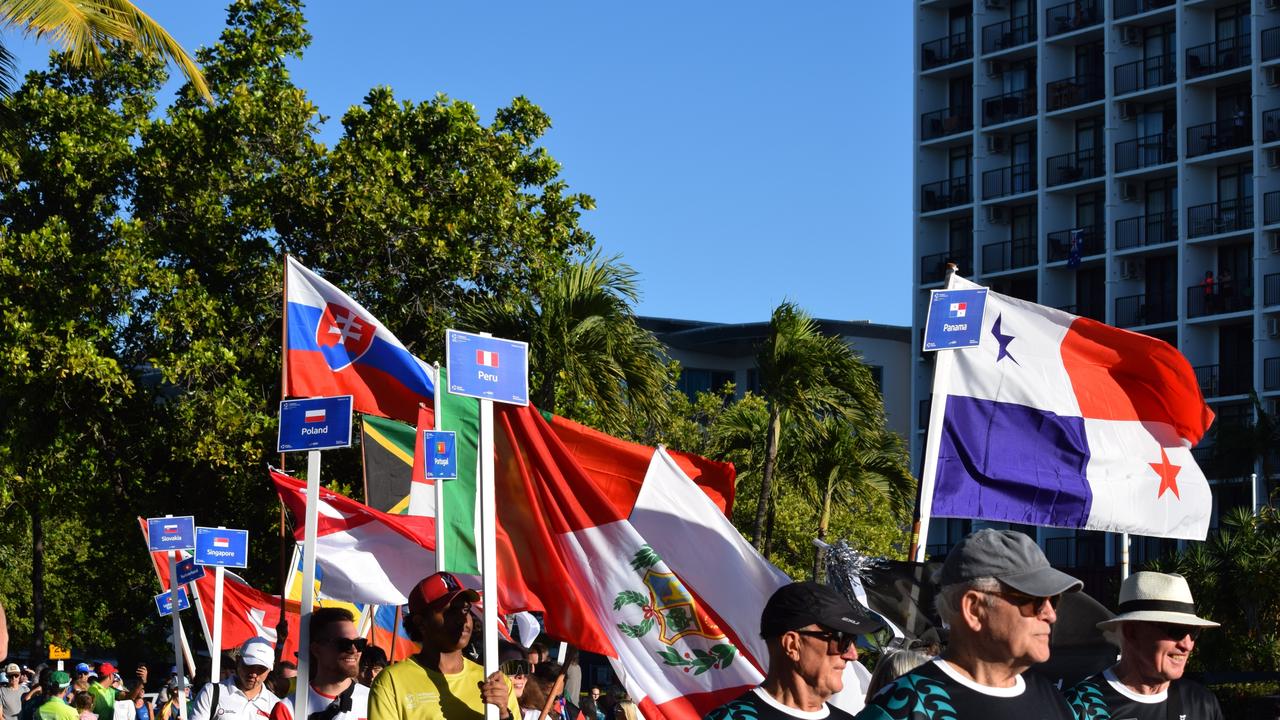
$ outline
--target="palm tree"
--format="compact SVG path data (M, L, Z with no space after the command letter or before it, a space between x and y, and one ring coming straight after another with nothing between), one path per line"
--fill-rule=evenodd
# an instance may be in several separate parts
M603 258L597 252L542 283L532 293L512 300L488 296L461 311L461 321L475 329L530 342L531 401L542 409L595 425L617 435L637 421L655 425L664 424L668 410L667 394L671 380L662 346L652 333L639 326L632 306L639 299L635 271L616 257Z
M144 53L157 55L176 63L196 91L208 102L212 102L212 97L200 69L192 58L163 28L129 0L0 0L0 29L14 29L26 35L49 39L66 54L73 65L92 66L103 62L102 49L104 45L116 42L131 46ZM0 96L8 96L16 77L16 58L0 42Z
M1260 472L1264 488L1268 485L1273 472L1274 448L1280 447L1280 420L1274 414L1267 411L1256 392L1250 391L1254 414L1252 422L1224 422L1219 417L1211 429L1213 441L1210 447L1209 467L1205 468L1206 474L1216 477L1247 476L1257 468Z
M784 424L790 424L802 435L812 433L821 417L840 416L855 422L861 422L876 415L882 404L869 372L856 355L840 338L822 334L815 321L793 303L784 301L772 314L769 333L757 354L761 390L768 404L769 416L760 489L752 531L752 544L763 551L762 541L771 500L772 486Z

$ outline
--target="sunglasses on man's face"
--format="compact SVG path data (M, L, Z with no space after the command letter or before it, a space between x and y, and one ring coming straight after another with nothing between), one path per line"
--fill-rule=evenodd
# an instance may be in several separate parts
M1203 628L1196 626L1191 626L1168 623L1153 623L1153 626L1157 628L1167 638L1174 641L1180 641L1189 635L1193 642L1197 641L1200 634Z
M328 643L331 647L340 653L350 653L353 649L358 653L363 653L367 647L369 641L365 638L352 638L336 637L329 640Z
M848 634L840 631L822 630L794 630L797 634L822 640L827 641L827 653L842 655L846 653L856 640L856 635Z
M1020 614L1024 617L1034 617L1040 614L1046 602L1055 612L1062 598L1061 594L1046 597L1034 596L1014 591L978 591L988 594L997 596L1018 608Z
M504 662L499 666L502 673L510 677L529 675L532 671L531 664L525 660L509 660Z

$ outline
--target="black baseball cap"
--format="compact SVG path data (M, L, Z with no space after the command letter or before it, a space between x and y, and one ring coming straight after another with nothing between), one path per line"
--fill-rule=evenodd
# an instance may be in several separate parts
M790 583L778 589L767 602L761 616L761 636L767 638L779 636L786 632L817 624L832 630L852 634L864 634L876 631L885 625L881 620L861 604L852 603L831 587L810 581Z

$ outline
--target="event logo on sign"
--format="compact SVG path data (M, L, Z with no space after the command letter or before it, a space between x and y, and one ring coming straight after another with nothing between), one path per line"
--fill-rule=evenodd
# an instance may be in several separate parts
M328 302L317 326L316 342L329 367L335 371L341 370L356 361L368 351L372 345L376 330L376 324L361 317L349 308Z

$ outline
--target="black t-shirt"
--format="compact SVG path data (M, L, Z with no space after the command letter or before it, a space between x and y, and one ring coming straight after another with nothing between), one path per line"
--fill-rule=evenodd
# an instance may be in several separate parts
M1223 714L1216 698L1202 686L1187 680L1173 681L1165 692L1153 695L1140 695L1128 689L1115 676L1111 668L1082 681L1067 691L1067 699L1078 720L1167 720L1174 715L1186 720L1223 720ZM1168 706L1175 693L1182 707L1171 710Z
M703 720L852 720L852 716L842 710L824 702L824 709L816 711L805 711L783 705L771 697L762 688L758 687L745 693L734 700L716 708L707 714Z
M983 686L965 677L939 658L934 658L881 690L855 718L859 720L1074 720L1071 711L1061 695L1047 679L1033 673L1022 673L1011 688L996 688Z

